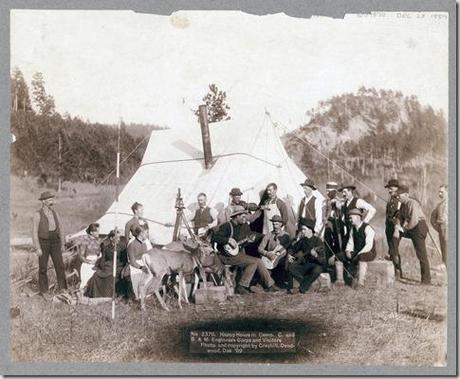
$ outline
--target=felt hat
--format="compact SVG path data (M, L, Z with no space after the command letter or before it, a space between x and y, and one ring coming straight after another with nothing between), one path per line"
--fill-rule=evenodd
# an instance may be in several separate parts
M275 215L269 220L272 222L279 222L283 224L284 224L283 220L280 215Z
M234 187L236 188L232 188L229 194L231 196L241 196L242 194L241 190L239 189L241 188Z
M362 217L363 215L363 214L362 210L357 208L352 208L354 209L351 209L348 213L349 216L353 215L357 215Z
M339 188L339 191L343 191L344 189L348 189L355 190L356 188L357 187L351 184L344 184L340 187L342 188Z
M386 185L384 186L385 188L394 187L399 187L399 181L396 179L390 179Z
M307 179L302 183L299 184L303 187L305 187L306 186L312 188L314 190L316 190L317 189L313 180L309 178L305 178Z
M337 190L339 186L338 185L336 182L330 181L332 182L327 182L326 185L326 190Z
M402 185L399 185L398 189L397 194L409 193L409 187L406 185L400 184Z
M42 192L39 199L40 201L42 200L51 199L49 198L53 198L56 196L49 191L44 191L46 192Z
M237 206L233 206L232 209L233 210L230 216L232 218L241 214L246 214L248 213L246 209L242 206L236 205Z
M313 220L310 220L303 217L302 216L299 220L298 225L299 229L301 226L305 226L313 231L314 231L315 223L314 224Z

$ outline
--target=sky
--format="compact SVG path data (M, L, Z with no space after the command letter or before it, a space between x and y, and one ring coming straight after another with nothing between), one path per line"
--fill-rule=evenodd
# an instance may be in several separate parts
M267 108L274 119L291 129L309 121L305 111L317 106L318 102L343 93L354 92L361 86L399 90L405 95L416 95L422 103L448 112L448 14L436 13L378 13L373 16L347 15L344 20L321 17L306 19L290 17L283 14L256 16L237 11L180 11L168 16L135 13L130 11L15 10L11 14L11 67L20 67L29 85L34 72L39 71L44 75L47 91L54 96L57 110L92 122L115 123L122 119L126 122L148 123L172 127L194 120L190 109L196 108L207 91L207 86L212 82L226 92L232 118L242 119L249 114L262 114Z

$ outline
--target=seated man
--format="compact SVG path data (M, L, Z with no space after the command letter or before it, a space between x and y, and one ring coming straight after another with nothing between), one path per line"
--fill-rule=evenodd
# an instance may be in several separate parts
M290 264L288 268L289 275L288 286L288 293L293 294L293 279L295 278L300 284L299 292L305 293L322 272L325 264L325 251L323 243L319 237L315 236L315 221L301 217L299 220L298 233L296 240L292 244L289 250L288 260Z
M357 285L363 288L367 269L367 262L374 260L376 256L375 243L375 232L371 226L362 221L363 213L360 209L356 209L349 210L349 215L351 226L350 235L345 249L345 253L341 253L337 255L340 261L336 262L337 275L337 279L336 283L344 284L344 267L346 274L346 280L347 284ZM358 280L355 279L358 275Z
M273 226L271 231L264 236L258 247L258 253L262 256L262 260L267 268L271 271L272 278L279 283L285 283L287 274L286 270L287 266L286 255L286 250L289 246L291 242L289 235L283 230L284 222L280 215L274 215L270 220Z
M248 256L244 250L244 244L250 240L250 229L246 219L247 212L243 207L235 206L231 215L230 221L223 223L212 236L212 242L217 244L217 248L221 262L225 265L240 267L244 270L235 291L236 293L243 294L248 294L251 292L250 287L253 276L257 270L263 283L269 292L275 292L280 289L275 286L270 274L262 262L260 258Z

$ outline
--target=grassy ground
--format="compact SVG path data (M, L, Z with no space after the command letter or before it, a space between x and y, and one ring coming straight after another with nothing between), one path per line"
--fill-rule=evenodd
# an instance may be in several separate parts
M12 309L10 349L12 360L24 362L130 362L135 361L230 362L317 363L340 364L429 366L445 364L446 324L446 288L444 278L434 277L434 286L422 286L399 282L392 288L353 290L349 288L337 288L327 293L298 294L289 296L284 293L237 296L222 304L185 306L181 312L174 303L170 313L162 312L153 296L147 300L148 310L143 313L134 305L118 302L117 317L113 323L110 318L110 304L72 306L59 303L47 303L39 297L27 297L21 290L13 290L10 305ZM297 354L259 355L197 355L188 353L188 332L197 329L210 330L288 330L296 332ZM67 213L69 232L77 230L100 215L111 202L111 192L85 185L76 189L78 197L72 189L62 193L56 201L58 208ZM21 215L28 214L39 204L35 199L40 190L30 190L26 188L12 190L11 212L18 215L12 222L12 236L27 232L27 219ZM11 250L10 260L12 281L23 277L36 265L36 259L26 248ZM419 281L419 267L410 241L402 241L401 248L404 273L408 277ZM377 227L379 255L383 255L386 250L382 229ZM428 312L426 317L422 318L408 314L414 307ZM439 259L431 249L430 258L433 266L440 263ZM430 312L441 317L429 317ZM82 207L90 202L92 207ZM34 288L35 280L29 285Z

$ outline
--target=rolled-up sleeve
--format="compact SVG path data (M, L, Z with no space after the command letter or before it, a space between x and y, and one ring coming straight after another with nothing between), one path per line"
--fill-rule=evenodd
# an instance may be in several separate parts
M324 201L324 199L322 198L317 197L315 201L315 220L316 218L315 225L315 232L318 236L321 231L323 223L323 210L325 206Z
M362 199L357 199L356 206L356 207L360 209L364 209L366 211L366 215L364 219L363 218L363 222L368 223L369 223L371 219L375 216L376 212L376 209L370 204L364 200Z

